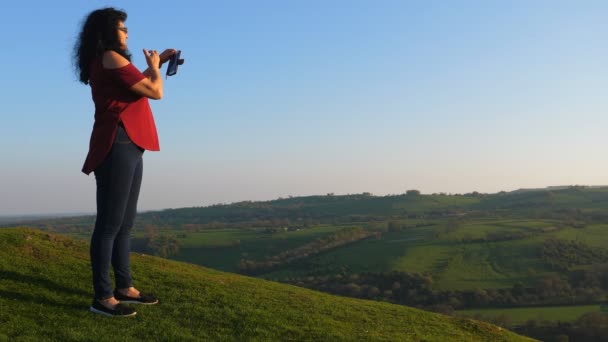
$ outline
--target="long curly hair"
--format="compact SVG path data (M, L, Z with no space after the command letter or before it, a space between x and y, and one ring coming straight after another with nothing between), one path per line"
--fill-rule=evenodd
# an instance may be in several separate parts
M85 84L89 84L90 74L90 67L92 62L95 57L100 56L106 51L112 50L118 53L130 61L131 55L128 50L121 49L117 30L119 22L125 22L128 14L124 11L109 7L96 10L92 12L87 16L82 25L82 29L74 46L73 59L75 70L79 77L79 81Z

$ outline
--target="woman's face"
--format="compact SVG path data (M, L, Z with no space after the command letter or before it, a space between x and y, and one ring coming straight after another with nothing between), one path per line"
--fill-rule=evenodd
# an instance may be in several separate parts
M127 50L127 45L128 33L127 29L124 25L124 22L120 21L118 24L118 29L117 27L118 33L118 39L120 44L120 48L124 50Z

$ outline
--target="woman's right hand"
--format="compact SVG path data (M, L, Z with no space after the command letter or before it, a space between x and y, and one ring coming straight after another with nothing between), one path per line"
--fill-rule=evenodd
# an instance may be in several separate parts
M160 61L160 57L157 51L155 50L149 50L143 49L143 52L146 59L146 61L149 67L153 69L159 69Z

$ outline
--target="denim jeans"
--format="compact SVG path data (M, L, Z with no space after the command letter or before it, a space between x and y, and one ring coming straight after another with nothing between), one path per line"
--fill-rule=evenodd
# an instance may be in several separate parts
M90 252L95 298L100 300L112 297L113 293L109 269L111 264L114 270L116 289L133 287L130 269L130 233L135 219L143 169L143 150L132 142L123 127L119 125L116 137L110 152L104 161L94 171L96 180L97 192L96 196L97 204L97 214L94 231L91 239Z

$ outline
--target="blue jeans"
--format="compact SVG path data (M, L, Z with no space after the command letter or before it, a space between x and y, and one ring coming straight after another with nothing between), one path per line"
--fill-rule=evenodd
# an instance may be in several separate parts
M96 180L97 190L96 198L97 202L97 214L94 231L91 239L90 252L95 298L99 300L107 299L113 296L113 291L110 276L110 263L114 270L116 289L127 288L133 286L130 270L130 233L135 219L143 169L143 150L132 142L123 127L119 126L115 141L110 152L104 161L94 171Z

